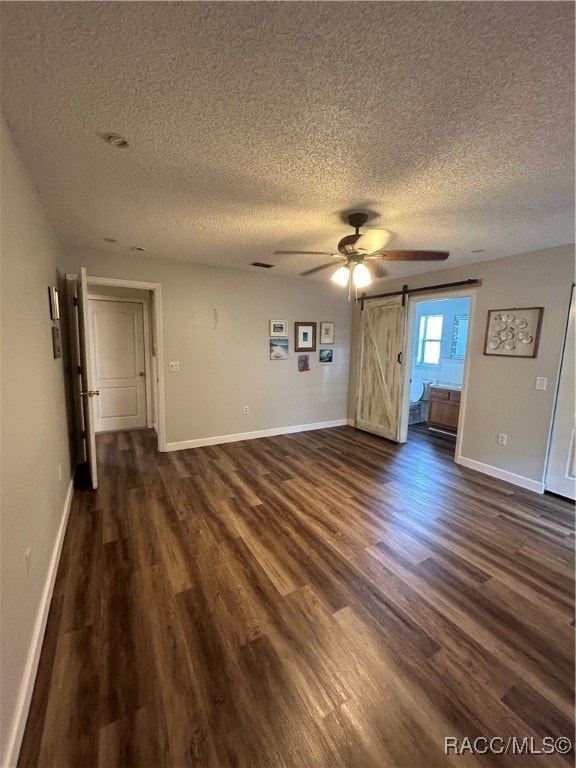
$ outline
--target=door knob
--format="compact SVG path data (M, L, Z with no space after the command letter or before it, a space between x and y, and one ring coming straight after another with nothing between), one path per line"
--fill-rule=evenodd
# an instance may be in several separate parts
M145 377L145 375L146 375L144 371L140 371L138 375L140 376L138 377Z
M81 391L80 394L83 397L88 397L99 396L100 394L99 390L90 390L86 391Z

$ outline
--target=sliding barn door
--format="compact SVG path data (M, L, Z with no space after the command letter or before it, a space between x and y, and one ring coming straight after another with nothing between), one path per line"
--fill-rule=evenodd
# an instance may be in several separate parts
M355 424L357 428L371 432L397 442L399 438L400 413L402 404L403 375L401 362L404 345L405 321L404 307L399 302L376 306L367 302L362 313L361 328L361 346Z

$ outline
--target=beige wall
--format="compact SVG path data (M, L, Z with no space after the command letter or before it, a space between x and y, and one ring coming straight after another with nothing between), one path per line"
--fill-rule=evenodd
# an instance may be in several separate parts
M373 293L400 290L404 281L412 288L474 278L482 280L482 286L474 289L476 298L469 339L469 375L462 431L461 455L465 458L538 482L542 481L566 321L568 316L571 286L574 279L574 245L517 255L464 267L416 275L407 279L381 283ZM484 356L483 352L487 313L491 308L544 306L543 322L537 358L529 359ZM349 399L349 411L352 418L354 412L356 370L353 366ZM356 361L359 309L355 306L352 360ZM548 391L535 391L535 376L548 377ZM507 447L497 445L496 438L498 431L508 434Z
M64 376L62 360L53 360L48 286L57 284L58 242L38 196L20 160L6 123L0 117L1 313L1 489L0 499L1 533L1 706L1 765L8 765L7 747L37 620L71 476L66 417ZM24 551L31 546L31 571L27 578Z
M76 272L85 265L89 275L162 283L166 420L166 441L171 443L346 419L351 309L344 291L333 285L311 280L287 278L256 271L231 271L135 254L76 251L67 251L61 267L67 272ZM317 351L311 354L311 372L299 373L294 345L294 321L316 321L335 321L336 327L333 364L319 364ZM269 319L289 320L289 360L272 362L269 357ZM168 371L170 360L180 362L181 370L176 373ZM243 405L250 406L250 415L243 415Z

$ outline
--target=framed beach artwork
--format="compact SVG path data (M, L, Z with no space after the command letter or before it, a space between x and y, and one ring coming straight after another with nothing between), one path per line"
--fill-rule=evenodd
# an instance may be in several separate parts
M316 351L316 323L310 322L295 322L295 351Z
M270 338L270 360L284 360L288 359L288 343L289 343L287 338Z
M488 311L484 355L531 358L536 358L543 311L543 307L530 307L526 308L498 309Z
M319 363L333 363L333 349L320 349L319 356Z
M334 332L335 326L334 322L320 322L320 344L334 344Z
M270 337L288 337L288 325L287 321L281 320L270 320Z

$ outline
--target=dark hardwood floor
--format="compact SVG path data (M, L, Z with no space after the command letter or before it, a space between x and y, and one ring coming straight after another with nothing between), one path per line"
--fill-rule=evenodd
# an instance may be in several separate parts
M50 768L176 768L195 765L216 768L431 768L437 766L572 766L575 756L445 755L444 737L523 737L574 736L574 508L567 501L528 492L452 464L454 442L414 430L407 445L397 446L368 434L344 427L158 455L153 432L107 434L98 438L100 490L75 492L19 766Z

